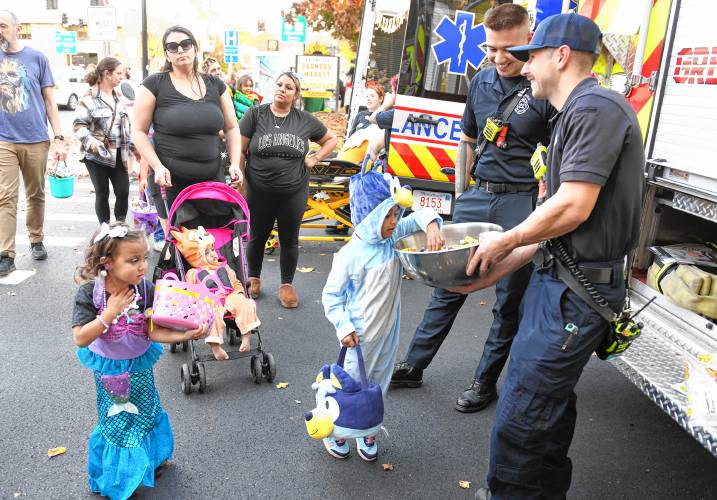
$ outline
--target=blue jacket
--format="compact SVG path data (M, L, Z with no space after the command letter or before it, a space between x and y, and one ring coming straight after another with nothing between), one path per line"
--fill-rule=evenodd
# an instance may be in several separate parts
M334 326L339 340L355 331L362 342L368 342L380 335L398 334L400 318L400 289L402 270L394 244L399 239L420 230L425 231L429 223L435 220L440 224L442 220L436 212L430 209L423 209L399 220L396 228L389 238L381 239L381 227L384 219L395 203L390 197L380 204L355 228L353 237L334 257L332 268L323 290L322 299L326 316Z

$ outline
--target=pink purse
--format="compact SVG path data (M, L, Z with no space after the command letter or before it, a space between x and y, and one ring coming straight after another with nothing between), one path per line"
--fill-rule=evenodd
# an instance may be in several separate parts
M205 283L209 278L218 282L218 278L215 273L210 273L198 284L193 284L182 281L173 273L168 273L161 279L157 280L155 287L155 293L151 318L154 324L175 330L183 331L197 328L204 323L209 329L214 319L217 309L221 304L220 298L208 289Z

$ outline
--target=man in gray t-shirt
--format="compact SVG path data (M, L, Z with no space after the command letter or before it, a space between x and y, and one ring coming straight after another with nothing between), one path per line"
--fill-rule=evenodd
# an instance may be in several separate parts
M36 261L48 258L43 242L43 232L45 201L44 194L45 174L50 144L47 125L48 118L55 135L53 145L53 157L57 162L65 159L64 138L61 134L60 116L53 95L54 82L47 59L42 53L29 47L24 47L19 41L20 24L16 15L7 10L0 10L0 122L2 126L0 130L0 277L6 276L15 270L15 242L19 180L21 173L24 181L27 201L26 223L31 246L31 255Z

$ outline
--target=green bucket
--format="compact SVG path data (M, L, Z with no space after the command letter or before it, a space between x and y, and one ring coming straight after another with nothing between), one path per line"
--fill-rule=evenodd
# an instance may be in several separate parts
M74 180L74 176L63 177L59 177L49 176L49 180L51 193L53 197L60 198L68 198L72 196L73 192Z

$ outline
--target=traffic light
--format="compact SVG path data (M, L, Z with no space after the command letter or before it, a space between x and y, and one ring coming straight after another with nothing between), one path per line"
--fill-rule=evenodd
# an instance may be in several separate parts
M61 15L61 24L64 25L68 25L68 17L67 13L63 12Z

